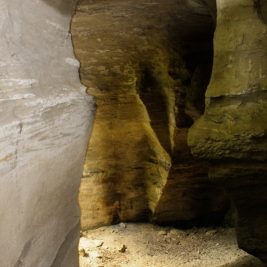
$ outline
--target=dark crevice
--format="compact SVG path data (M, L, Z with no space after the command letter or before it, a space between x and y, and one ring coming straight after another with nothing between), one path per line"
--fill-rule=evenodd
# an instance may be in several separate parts
M255 9L260 19L266 24L267 22L267 1L265 0L253 0L254 5L254 9Z
M150 67L141 67L141 75L138 88L138 92L140 97L146 108L151 121L151 125L161 144L167 152L171 150L169 128L169 122L167 106L166 100L161 88L153 74Z

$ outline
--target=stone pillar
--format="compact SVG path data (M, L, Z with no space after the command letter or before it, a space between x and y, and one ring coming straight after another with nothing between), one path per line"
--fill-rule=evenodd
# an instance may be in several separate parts
M194 155L199 158L212 160L212 167L209 172L210 179L222 185L229 194L237 211L236 222L238 243L241 248L265 261L267 260L267 149L267 34L267 26L262 18L258 1L246 0L217 0L217 26L214 43L215 47L214 65L212 78L206 94L206 107L204 115L198 120L189 132L188 142Z
M75 1L5 0L0 0L0 29L1 33L0 48L0 192L0 267L18 266L33 267L44 266L63 267L71 267L78 266L79 214L77 198L83 164L83 160L88 140L92 118L92 99L85 94L84 89L80 83L78 72L79 62L74 58L69 27L72 13L75 6Z

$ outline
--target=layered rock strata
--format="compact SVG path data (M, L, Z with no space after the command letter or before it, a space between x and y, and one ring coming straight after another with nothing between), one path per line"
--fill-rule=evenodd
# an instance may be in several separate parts
M266 210L267 204L266 192L267 188L267 139L266 135L267 129L267 66L266 62L267 32L267 26L264 22L265 12L264 1L241 0L237 1L217 0L218 12L217 27L215 37L215 54L212 78L206 94L206 109L204 114L191 129L189 135L189 144L194 155L203 159L208 159L212 161L212 167L209 173L211 179L224 187L228 193L236 209L237 214L236 221L238 243L241 248L265 261L267 260L267 214Z
M80 0L72 24L72 32L75 52L81 63L80 76L89 93L95 96L97 105L97 113L93 131L87 154L79 199L82 211L82 228L89 228L121 221L136 221L152 219L160 223L171 223L190 221L201 221L221 212L226 205L220 190L211 184L207 175L207 163L193 160L187 145L187 132L196 118L200 116L204 108L204 95L210 74L212 62L212 43L214 24L206 1L147 1L98 1Z
M85 94L84 89L80 83L78 73L79 64L73 54L69 25L75 1L64 1L14 0L10 1L0 0L1 57L0 64L0 177L0 267L18 266L37 267L59 266L70 267L78 266L79 212L77 201L77 197L82 171L85 148L87 144L92 120L92 99Z

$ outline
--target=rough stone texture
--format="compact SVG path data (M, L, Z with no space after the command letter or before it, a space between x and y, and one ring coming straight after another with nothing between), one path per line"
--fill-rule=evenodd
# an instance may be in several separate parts
M71 39L69 32L69 25L75 1L0 0L0 29L1 33L0 50L0 151L0 267L7 267L15 266L36 267L60 266L69 267L78 266L77 246L79 235L79 211L77 203L77 197L86 145L87 145L92 115L92 100L84 94L84 89L80 83L78 73L79 65L73 54Z
M80 0L72 25L72 30L75 52L81 63L81 78L90 93L96 97L97 111L94 127L87 155L80 195L80 203L82 211L82 229L123 221L146 220L150 218L160 223L197 220L211 217L224 209L225 202L221 195L220 189L214 187L207 178L207 163L194 161L187 146L187 131L195 119L200 116L204 106L204 94L210 75L212 60L212 51L213 25L211 11L214 16L214 10L208 8L210 4L214 6L214 1L195 1L170 0L152 1L148 0L98 1Z
M240 0L236 1L226 0L217 0L218 13L217 26L215 37L215 53L213 74L206 96L206 109L204 114L191 129L188 138L193 154L199 158L212 160L212 167L210 171L210 178L225 187L231 198L237 210L237 233L239 246L248 252L253 254L265 261L267 260L267 209L267 200L266 196L267 186L267 174L266 170L267 152L267 57L266 53L267 39L267 26L262 18L264 14L263 1Z

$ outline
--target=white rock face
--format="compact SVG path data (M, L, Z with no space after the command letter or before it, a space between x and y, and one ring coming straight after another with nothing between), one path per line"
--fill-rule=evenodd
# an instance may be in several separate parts
M74 57L69 29L70 20L76 1L45 0L0 0L0 30L1 34L0 45L0 267L23 267L74 267L78 265L79 211L77 201L77 197L83 165L83 160L92 122L93 112L93 100L84 93L84 89L80 83L78 73L78 64Z

